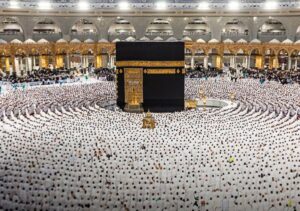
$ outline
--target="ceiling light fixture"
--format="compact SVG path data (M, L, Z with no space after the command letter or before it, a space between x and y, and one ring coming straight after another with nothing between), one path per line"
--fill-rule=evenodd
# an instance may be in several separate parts
M78 4L78 9L84 11L84 10L88 10L89 9L89 5L88 2L84 1L80 1Z
M120 2L119 5L119 9L122 10L129 10L130 8L130 6L128 2L124 1L125 2Z
M11 0L10 3L10 8L15 9L21 8L19 6L19 2L15 1L16 0Z
M230 1L228 4L228 9L234 11L236 11L240 9L240 5L238 1Z
M47 10L51 9L51 3L46 1L43 1L39 2L38 6L40 10Z
M269 1L265 2L265 4L264 9L267 10L276 10L278 7L278 2L274 1Z
M159 10L166 10L167 8L167 3L165 2L157 2L156 5L156 9Z
M201 10L209 10L209 3L205 1L201 2L200 2L198 6L198 9Z

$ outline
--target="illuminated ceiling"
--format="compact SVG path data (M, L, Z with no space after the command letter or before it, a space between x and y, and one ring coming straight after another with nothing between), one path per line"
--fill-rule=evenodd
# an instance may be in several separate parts
M206 15L210 16L225 15L230 15L234 13L242 15L266 15L270 14L275 15L298 15L300 12L300 1L296 0L243 0L241 1L235 0L158 0L0 0L0 11L4 14L21 14L28 15L46 13L57 13L66 15L75 15L79 13L87 13L90 15L115 15L115 13L119 13L127 15L153 15L154 13L178 16L191 15Z

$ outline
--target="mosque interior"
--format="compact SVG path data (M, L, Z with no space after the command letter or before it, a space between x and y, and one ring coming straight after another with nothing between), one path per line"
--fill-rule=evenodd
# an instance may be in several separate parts
M155 210L208 211L214 210L227 211L237 210L254 211L295 211L300 209L300 0L58 0L0 0L0 210L97 210L130 211Z

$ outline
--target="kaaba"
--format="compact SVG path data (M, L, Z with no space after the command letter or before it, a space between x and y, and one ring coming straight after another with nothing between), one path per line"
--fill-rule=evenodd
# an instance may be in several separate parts
M185 83L184 79L185 74L184 63L184 42L116 42L116 67L117 99L117 105L122 109L129 112L140 112L149 110L152 112L172 112L184 110L184 89Z

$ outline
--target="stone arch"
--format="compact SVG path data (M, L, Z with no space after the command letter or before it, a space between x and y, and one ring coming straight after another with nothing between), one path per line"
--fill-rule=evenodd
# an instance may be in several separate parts
M30 50L29 48L28 55L31 56L38 56L40 53L38 49L36 48L31 48Z
M146 29L145 36L150 37L148 38L152 39L156 37L161 37L165 39L166 39L174 35L174 32L169 20L164 18L156 18L148 25Z
M17 57L22 56L20 57L25 56L29 53L25 50L26 49L21 48L19 48L15 50L15 56L19 56Z
M286 35L287 31L285 26L279 20L272 18L270 18L262 24L258 31L258 37L261 41L266 42L267 42L273 39L278 39L276 40L283 41L285 38L286 40Z
M91 20L87 18L80 18L82 19L78 19L74 21L72 26L70 30L72 33L72 30L79 32L92 32L97 33L98 31L98 30L95 23ZM85 25L87 26L84 26ZM90 31L91 30L93 31Z
M133 25L127 20L123 18L117 18L113 24L111 24L108 30L108 37L110 41L114 40L115 39L125 40L126 38L131 37L135 38L136 36L136 31Z
M199 48L197 48L194 53L195 56L205 56L206 54L205 49Z
M278 33L284 32L285 34L286 30L286 29L282 23L276 19L272 18L270 18L259 28L259 32L264 33L275 33L280 32Z
M97 41L98 39L98 35L97 37L98 31L97 27L95 23L89 19L85 18L80 18L82 19L77 20L72 26L70 30L71 36L71 40L73 39L77 39L83 42L84 41L88 39L92 39L93 41Z
M264 57L263 57L261 49L257 48L253 48L249 50L249 55L250 59L249 63L250 61L249 67L253 68L257 68L259 69L263 68L264 62Z
M49 18L43 18L36 21L36 22L33 29L33 33L61 33L61 29L56 23L53 19Z
M262 51L258 48L252 48L249 50L249 54L252 55L261 55L262 53Z
M209 57L208 62L209 66L210 66L214 68L222 68L223 66L223 62L222 58L220 54L221 54L220 49L212 47L212 48L209 49L208 52Z
M37 20L34 25L32 35L34 40L37 41L41 39L46 39L44 40L55 42L60 39L62 38L62 31L61 29L53 19L49 18L43 18Z
M192 49L190 48L185 48L185 55L192 55L193 53Z
M271 48L266 48L264 51L264 62L265 66L266 66L271 69L276 68L278 68L278 58L276 57L276 53L275 49Z
M202 18L196 18L189 22L188 23L185 27L183 31L183 37L189 37L194 40L196 40L200 38L206 41L210 40L211 38L211 31L209 26L207 22Z
M248 35L249 33L249 28L241 21L237 19L233 19L230 21L226 22L222 29L222 33L225 34L240 35L245 34L243 35Z
M289 58L289 53L287 49L281 48L283 49L278 50L277 57L278 61L278 65L280 69L285 70L289 69L288 68Z
M277 53L276 52L273 48L266 48L264 52L264 55L267 56L273 56Z
M12 40L17 39L23 41L24 41L24 30L22 26L16 18L10 17L5 17L7 18L3 18L0 23L0 39L2 39L8 42L9 42Z
M220 49L216 48L209 48L208 50L208 54L216 54L220 55L221 51L220 53Z
M240 48L235 51L235 55L248 55L248 51L242 48Z

